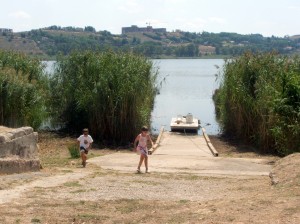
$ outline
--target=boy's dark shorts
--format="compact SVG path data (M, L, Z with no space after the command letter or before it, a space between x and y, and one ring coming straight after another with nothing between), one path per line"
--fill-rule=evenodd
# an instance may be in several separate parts
M85 152L83 153L88 154L88 150L87 150L83 147L81 146L80 148L80 152Z

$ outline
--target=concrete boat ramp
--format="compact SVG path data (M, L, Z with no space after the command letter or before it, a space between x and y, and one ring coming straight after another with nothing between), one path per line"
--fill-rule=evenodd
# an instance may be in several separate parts
M203 175L239 175L243 176L248 175L268 175L272 167L268 165L266 160L262 159L234 158L222 158L222 154L218 157L214 156L215 154L209 146L211 144L205 133L202 135L191 135L173 132L161 131L161 132L158 138L158 146L149 157L149 172L174 173L189 173ZM92 163L106 169L117 170L123 172L135 172L136 170L139 159L139 155L134 152L120 152L100 157L90 158L87 163ZM142 171L144 171L144 167L142 166Z

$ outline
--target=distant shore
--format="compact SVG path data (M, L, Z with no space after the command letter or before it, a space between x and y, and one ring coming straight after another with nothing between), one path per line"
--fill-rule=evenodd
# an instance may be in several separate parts
M151 57L148 59L228 59L232 57L233 56L225 55L209 55L198 57L183 57L169 56L161 55L163 56ZM31 55L31 57L36 58L42 61L54 61L56 60L56 56L36 55Z

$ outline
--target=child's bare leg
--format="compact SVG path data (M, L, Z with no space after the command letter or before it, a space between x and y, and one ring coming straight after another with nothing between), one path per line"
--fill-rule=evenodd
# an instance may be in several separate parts
M140 168L143 162L145 157L143 156L145 155L140 155L140 160L138 166L138 168L136 169L140 170Z
M145 156L145 161L144 159L145 164L146 172L148 172L148 156Z
M82 151L80 153L82 161L83 163L85 161L84 154Z
M83 152L81 152L82 163L83 167L85 167L87 158L86 154Z

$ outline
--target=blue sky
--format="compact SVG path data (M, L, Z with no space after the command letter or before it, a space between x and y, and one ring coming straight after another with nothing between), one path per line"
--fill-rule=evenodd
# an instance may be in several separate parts
M248 34L259 33L265 36L275 36L282 37L286 35L290 36L300 34L300 0L187 0L76 0L0 0L1 5L0 22L0 28L11 28L16 32L46 27L52 25L81 27L92 26L98 31L103 30L107 30L114 34L121 34L121 27L136 25L143 27L149 24L155 28L166 28L168 32L178 29L183 31L196 32L200 32L204 31L217 33L222 32L234 32L242 34Z

